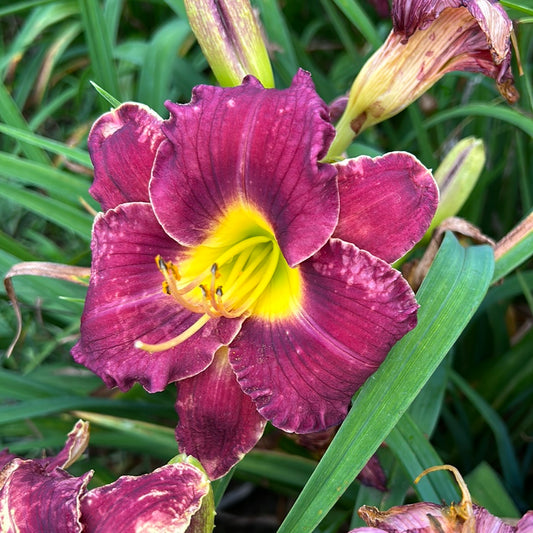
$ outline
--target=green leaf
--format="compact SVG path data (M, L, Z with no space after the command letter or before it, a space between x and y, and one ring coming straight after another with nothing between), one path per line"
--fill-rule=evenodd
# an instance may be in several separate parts
M515 109L491 104L479 103L472 103L449 109L437 113L424 122L424 127L428 128L440 123L451 118L481 116L497 119L508 123L521 129L532 138L533 136L533 120Z
M121 105L121 102L116 98L108 92L92 81L90 81L90 83L97 92L110 104L111 104L112 108L116 108Z
M474 501L479 505L483 507L496 516L510 518L519 518L520 514L512 499L510 498L498 476L491 466L484 462L482 462L464 478Z
M87 241L90 239L92 227L92 217L71 206L49 197L44 196L38 193L9 184L0 182L0 194L19 204L25 208L62 227L77 234Z
M111 41L106 22L104 18L104 13L99 1L95 0L78 0L78 3L86 40L89 50L89 54L96 81L112 94L117 96L120 100L120 93L117 72L113 60Z
M279 533L296 532L311 532L320 522L390 432L440 363L469 321L486 292L492 277L494 266L492 250L487 246L477 246L463 249L454 236L447 232L439 251L417 295L420 306L417 327L396 344L381 367L363 386L354 400L352 408L333 441L280 528Z
M276 50L273 56L273 62L286 84L290 84L293 77L296 73L299 65L288 27L278 4L277 0L257 0L256 2L260 10L261 19L264 25L269 41L276 44Z
M156 416L160 406L145 403L121 401L113 399L76 396L56 396L54 397L46 397L24 401L11 405L3 406L0 415L0 424L4 424L42 416L74 410L84 410L89 409L101 412L103 411L117 413L128 413L132 415L138 414L141 409L147 410L152 416Z
M88 193L89 183L88 179L57 169L51 166L26 160L0 152L0 176L13 179L25 184L36 186L45 190L52 196L67 204L81 208L80 197L87 201L91 200Z
M63 156L88 168L92 168L92 164L89 155L86 151L76 148L70 147L60 142L43 137L27 130L0 123L0 133L3 133L13 138L41 148Z
M519 493L522 489L522 478L519 465L515 453L510 436L504 422L495 410L457 373L453 372L449 375L452 381L472 404L490 427L493 432L498 450L501 467L503 471L506 485Z
M172 67L174 60L177 56L179 48L190 34L189 24L184 20L174 19L157 31L146 50L138 87L138 101L143 103L160 113L164 112L164 101L169 98L170 88L174 73Z
M357 0L333 0L338 7L344 14L361 33L372 46L377 49L382 45L382 40L370 19L362 8Z
M23 130L30 131L27 123L22 114L3 83L0 82L0 119L10 125ZM23 143L21 146L23 152L28 158L41 163L49 163L49 159L42 150L34 146Z
M443 464L442 460L409 414L405 413L398 423L388 436L386 442L402 465L412 481L427 468L433 466ZM449 503L460 501L460 494L455 483L447 472L437 472L423 478L414 487L421 501L429 501L439 504L443 499Z

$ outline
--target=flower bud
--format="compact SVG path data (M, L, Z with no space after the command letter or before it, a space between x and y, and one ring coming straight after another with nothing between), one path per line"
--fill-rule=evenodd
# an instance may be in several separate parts
M440 200L436 213L426 235L430 235L433 229L445 219L458 213L473 189L482 171L485 161L485 150L482 140L472 137L467 137L456 144L445 157L434 173L434 177L439 188Z
M261 33L260 29L248 0L184 0L185 6L191 27L214 74L221 86L235 86L240 84L245 76L250 74L256 77L266 87L274 87L273 75L267 51Z

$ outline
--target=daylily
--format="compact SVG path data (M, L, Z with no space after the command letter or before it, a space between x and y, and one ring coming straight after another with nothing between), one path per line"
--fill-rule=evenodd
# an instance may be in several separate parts
M161 391L168 383L178 382L177 410L179 417L177 437L181 451L198 458L212 479L222 475L257 443L267 419L284 431L300 433L316 432L342 422L354 393L379 366L394 343L415 326L417 306L412 289L390 264L422 237L436 209L438 193L430 172L410 154L399 152L374 159L363 157L332 165L321 162L334 135L325 104L316 93L309 74L299 70L289 90L266 89L251 75L238 88L196 87L189 105L166 104L171 116L165 121L145 106L129 102L102 116L91 129L88 146L96 170L91 192L106 211L95 218L92 245L92 273L81 325L81 339L72 351L75 359L102 377L106 384L126 390L138 381L150 392Z
M393 507L386 511L379 511L376 507L364 506L359 509L358 514L369 527L362 527L351 530L350 533L409 533L415 531L419 533L531 533L533 529L533 511L529 511L514 525L507 523L490 513L484 508L473 503L466 484L455 467L448 465L443 465L429 468L420 475L415 482L424 474L436 470L447 469L453 472L462 491L462 499L459 504L441 505L429 502L423 502Z
M337 126L338 133L328 155L333 158L343 152L355 136L365 129L400 112L437 82L444 74L454 71L478 72L495 79L500 92L511 104L517 100L518 94L513 84L510 36L513 28L512 23L502 6L496 0L395 0L393 4L393 28L386 41L365 64L357 76L351 88L345 112Z
M136 477L123 476L113 483L87 491L87 486L94 472L90 471L80 477L73 477L64 470L81 456L88 444L88 423L79 420L70 433L63 449L57 456L40 459L21 459L5 451L0 452L0 530L4 533L27 533L44 532L65 533L107 533L187 531L210 491L210 484L205 473L185 459L180 462L163 466L150 473ZM194 531L212 531L212 520L194 524Z

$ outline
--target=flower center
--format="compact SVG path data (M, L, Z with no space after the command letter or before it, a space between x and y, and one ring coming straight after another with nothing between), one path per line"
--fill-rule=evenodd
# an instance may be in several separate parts
M157 255L156 262L163 277L163 292L173 298L182 307L201 315L196 322L175 338L157 345L147 344L139 340L135 342L135 347L151 352L158 352L177 346L202 328L210 319L221 317L230 318L257 316L271 321L289 315L297 306L301 296L301 281L298 269L289 267L282 254L271 227L257 211L248 207L238 206L228 210L228 214L220 221L202 244L192 248L177 263Z

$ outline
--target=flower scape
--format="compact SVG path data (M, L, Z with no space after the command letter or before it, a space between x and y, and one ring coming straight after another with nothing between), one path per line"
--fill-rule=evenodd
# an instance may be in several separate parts
M137 381L149 392L161 391L170 383L177 382L177 435L180 451L198 458L212 480L223 475L258 442L267 421L286 432L313 433L340 423L346 415L352 395L381 364L392 346L416 325L417 304L412 289L390 263L402 256L423 236L437 207L438 192L430 171L408 152L394 152L373 159L367 156L330 163L323 161L335 134L326 105L316 93L309 73L299 70L288 90L266 89L251 75L238 87L196 86L189 104L166 103L171 118L164 120L144 105L127 102L99 118L91 130L88 143L96 175L90 192L104 209L94 220L90 284L81 323L81 338L73 350L74 359L100 376L108 386L127 390Z

